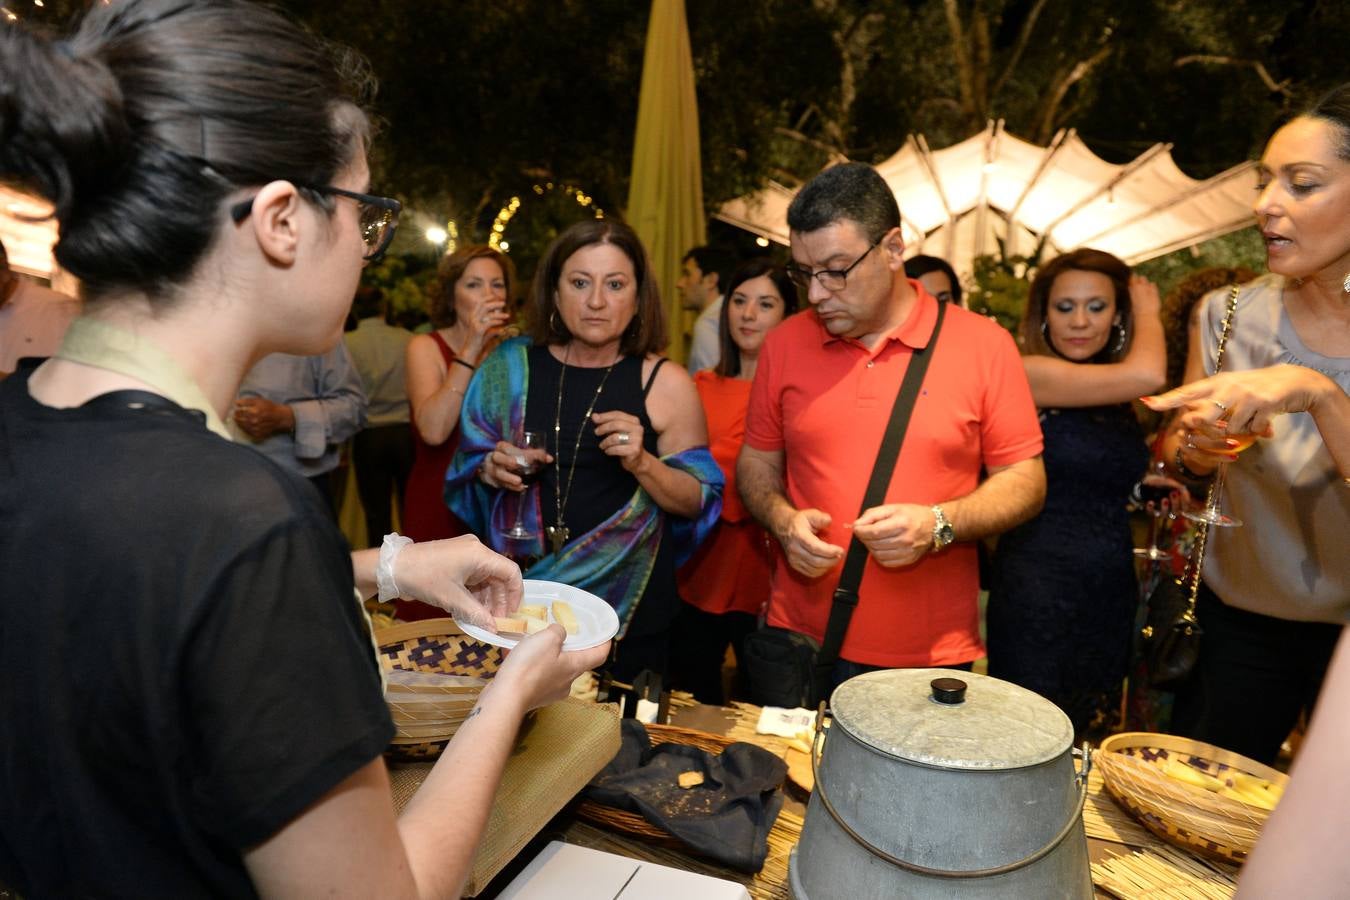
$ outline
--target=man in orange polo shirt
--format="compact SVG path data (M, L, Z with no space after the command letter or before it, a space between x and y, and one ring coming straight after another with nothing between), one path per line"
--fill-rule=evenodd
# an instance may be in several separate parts
M870 551L834 683L877 667L967 666L985 653L979 637L976 540L1006 530L1038 513L1045 493L1041 431L1024 370L1010 334L988 319L950 304L883 504L858 513L903 374L914 350L928 344L939 304L918 282L905 279L899 209L890 188L872 167L851 162L826 170L801 190L788 210L793 278L807 290L808 309L771 331L764 344L751 395L745 442L736 467L740 491L748 509L779 540L784 552L774 568L768 623L822 639L847 546L854 533Z

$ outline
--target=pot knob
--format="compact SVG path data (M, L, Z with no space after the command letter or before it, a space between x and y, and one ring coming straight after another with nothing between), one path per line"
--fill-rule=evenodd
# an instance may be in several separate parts
M940 703L951 705L963 703L967 685L964 681L956 678L944 677L932 680L930 684L933 699Z

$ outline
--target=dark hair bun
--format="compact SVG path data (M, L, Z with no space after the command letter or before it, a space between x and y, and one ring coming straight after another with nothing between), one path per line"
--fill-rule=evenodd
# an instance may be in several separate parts
M189 278L224 224L223 201L237 190L281 179L297 184L329 184L359 150L369 125L357 106L368 95L369 73L274 9L244 0L118 0L91 4L70 42L54 42L19 25L0 26L0 178L25 183L54 203L61 233L53 254L60 266L82 281L86 298L128 290L163 300ZM306 199L328 210L332 204L317 193Z
M72 46L17 27L0 28L0 170L7 178L31 188L54 203L58 220L67 217L77 196L86 196L114 180L129 151L130 137L121 90L111 70L98 58L77 55Z

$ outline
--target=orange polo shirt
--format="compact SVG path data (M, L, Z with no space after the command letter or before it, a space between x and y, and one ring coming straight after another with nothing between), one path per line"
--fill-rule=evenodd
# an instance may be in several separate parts
M846 549L852 534L845 526L856 519L894 401L913 350L927 344L936 321L937 301L912 279L918 300L908 318L869 349L856 340L831 337L811 309L795 315L768 334L760 356L747 416L746 444L763 451L784 451L786 495L796 509L821 508L833 521L818 537ZM1001 467L1036 456L1042 449L1042 434L1024 370L1012 337L994 321L950 304L884 502L935 505L964 496L976 489L982 466ZM904 568L886 569L867 559L859 592L860 599L840 654L849 661L891 667L916 667L967 662L985 655L978 629L976 547L959 541ZM822 638L842 563L818 578L808 578L791 569L781 552L774 567L768 623Z

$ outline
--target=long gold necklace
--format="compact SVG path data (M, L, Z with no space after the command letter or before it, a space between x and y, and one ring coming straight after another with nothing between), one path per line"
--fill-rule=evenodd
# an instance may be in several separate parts
M612 370L620 360L620 356L606 368L601 380L580 423L566 480L566 487L564 491L561 477L555 477L555 524L545 528L554 555L558 554L570 538L570 530L565 526L564 513L567 502L570 497L580 446L586 423L590 420L597 402ZM555 452L561 453L561 407L567 362L570 357L570 341L564 354L560 373L555 414Z

